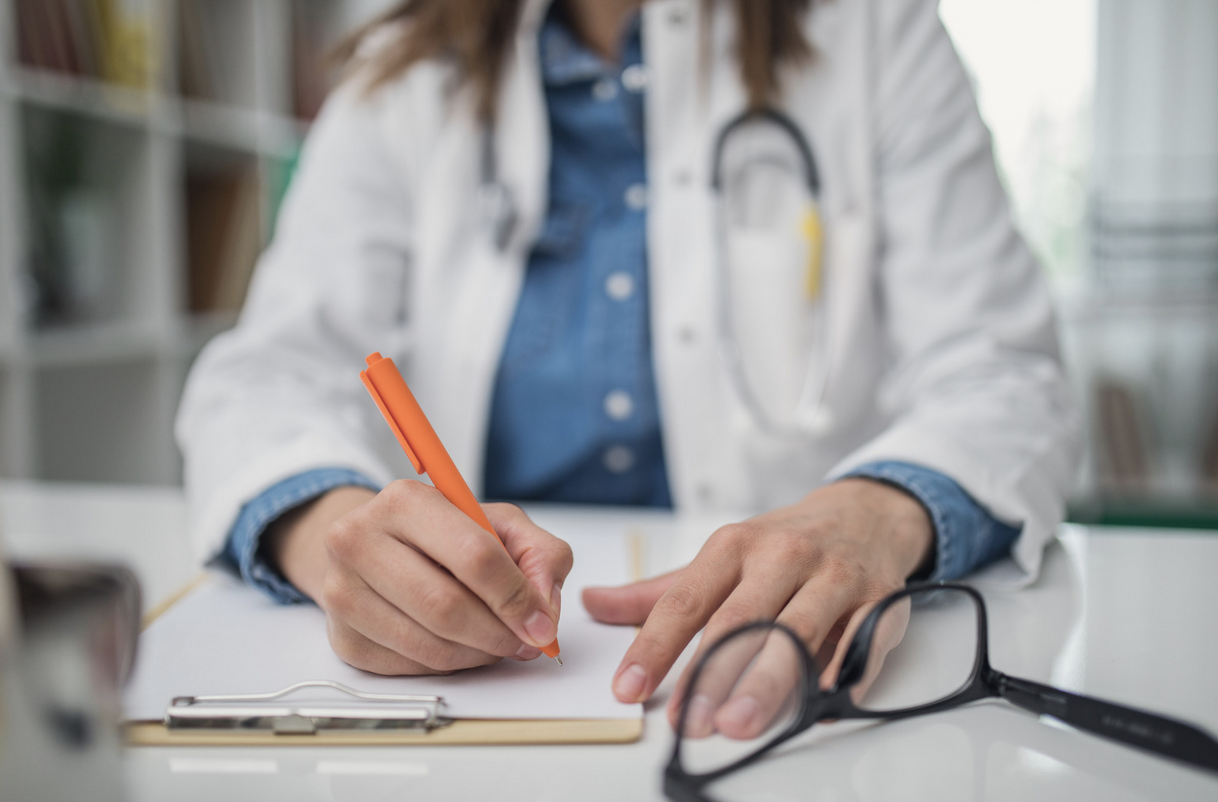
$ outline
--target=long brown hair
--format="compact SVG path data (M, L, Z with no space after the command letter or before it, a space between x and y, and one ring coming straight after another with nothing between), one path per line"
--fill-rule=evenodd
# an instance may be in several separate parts
M345 61L353 57L364 34L386 22L409 20L404 36L373 59L368 87L373 88L396 77L417 61L437 57L454 59L462 79L475 87L479 117L488 121L495 115L495 97L500 75L512 45L524 0L405 0L353 35L338 49L338 59ZM804 61L812 55L812 48L803 35L800 23L812 0L731 0L737 20L737 59L751 107L762 107L778 93L780 67ZM703 0L708 10L714 0Z

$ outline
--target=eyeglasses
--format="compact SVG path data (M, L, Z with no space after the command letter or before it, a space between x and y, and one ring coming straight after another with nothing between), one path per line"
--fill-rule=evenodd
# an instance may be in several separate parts
M686 683L679 711L674 750L664 776L664 793L675 802L710 802L705 787L751 764L820 721L852 719L898 719L945 710L982 699L998 696L1039 715L1049 715L1079 729L1213 771L1218 771L1218 740L1187 723L1004 674L990 667L987 642L987 614L982 596L972 587L951 583L911 585L886 597L869 613L848 646L836 681L826 691L819 688L820 668L797 634L779 622L761 621L738 628L714 643L702 656Z

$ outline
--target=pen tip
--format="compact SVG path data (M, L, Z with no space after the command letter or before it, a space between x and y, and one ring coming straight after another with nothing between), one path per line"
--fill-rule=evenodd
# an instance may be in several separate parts
M560 667L564 665L560 655L556 655L554 658L555 661Z

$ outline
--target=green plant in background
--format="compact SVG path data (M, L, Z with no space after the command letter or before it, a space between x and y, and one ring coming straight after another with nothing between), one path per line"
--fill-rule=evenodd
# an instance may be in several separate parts
M25 312L36 326L78 322L97 316L115 290L111 267L118 255L121 210L116 196L126 179L122 172L130 167L112 130L80 117L54 112L31 110L25 115L23 135L28 186L26 271L30 293Z
M27 116L25 138L27 149L29 238L28 247L28 273L33 294L29 312L37 325L52 324L72 316L73 303L70 231L75 208L79 206L84 189L88 143L85 128L73 119L58 115L32 114Z

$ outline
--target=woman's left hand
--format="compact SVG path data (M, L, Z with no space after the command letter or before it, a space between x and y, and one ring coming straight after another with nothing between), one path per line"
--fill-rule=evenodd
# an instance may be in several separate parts
M795 504L716 530L689 566L663 576L617 588L586 588L583 605L596 620L616 624L644 624L614 676L613 692L623 703L648 700L691 639L705 627L698 654L732 629L758 619L775 619L793 629L814 655L826 641L840 645L820 681L827 686L836 675L849 638L873 604L904 584L932 555L933 526L924 508L906 492L868 479L850 478L818 488ZM674 719L680 691L669 700L669 718Z

